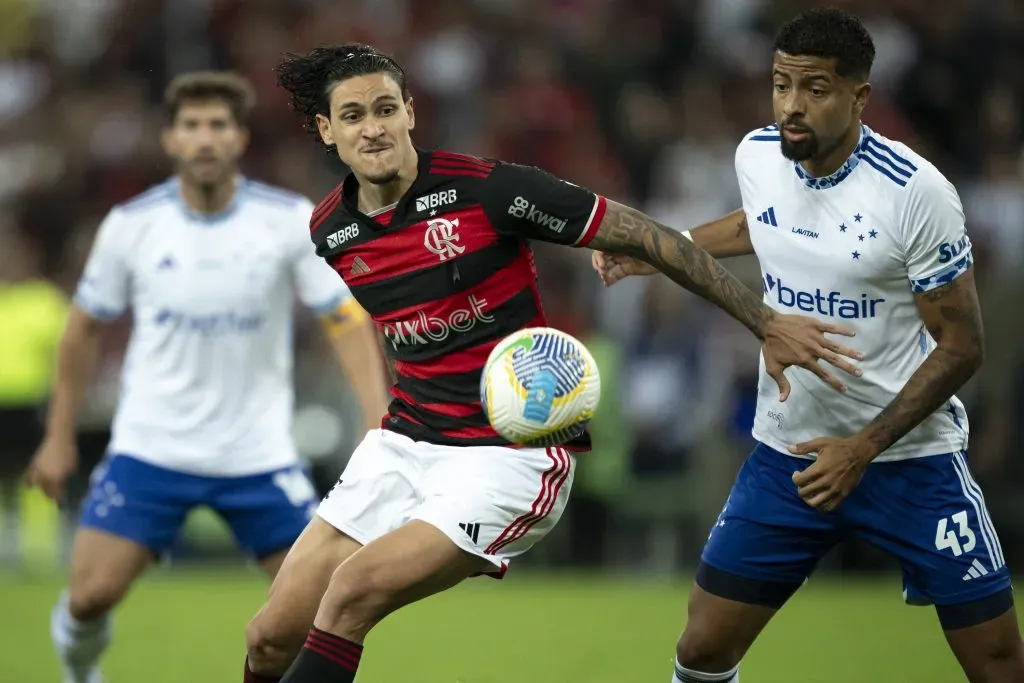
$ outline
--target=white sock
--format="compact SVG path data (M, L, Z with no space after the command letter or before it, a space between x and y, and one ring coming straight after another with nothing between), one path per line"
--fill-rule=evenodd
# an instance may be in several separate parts
M738 665L726 672L720 673L705 673L688 669L682 666L676 658L674 675L671 683L739 683Z
M101 656L109 644L111 637L110 619L106 615L97 619L83 622L72 617L68 610L68 599L65 591L61 596L51 615L51 634L54 645L64 669L65 683L100 683L101 679L97 664Z

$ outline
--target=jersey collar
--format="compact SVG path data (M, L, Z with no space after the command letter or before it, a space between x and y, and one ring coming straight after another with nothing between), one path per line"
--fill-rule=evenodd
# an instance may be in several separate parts
M418 158L418 165L417 176L410 187L395 206L389 224L384 226L358 209L358 192L359 184L354 174L350 171L343 181L341 194L344 207L347 213L365 225L375 230L383 230L390 226L398 225L404 221L408 210L408 205L413 197L417 196L420 187L429 173L430 159L430 153L415 147Z
M797 175L804 184L811 189L822 190L836 186L850 175L860 162L860 158L869 130L862 124L860 138L858 144L849 158L844 162L842 166L830 175L822 177L815 177L810 175L800 166L799 162L793 162L793 166Z

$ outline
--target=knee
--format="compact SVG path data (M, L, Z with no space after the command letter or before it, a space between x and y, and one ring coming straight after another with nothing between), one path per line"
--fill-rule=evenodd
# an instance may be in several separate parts
M300 651L305 639L305 631L297 633L279 626L275 622L264 617L265 611L261 611L248 624L246 630L247 655L250 669L255 673L266 675L283 675Z
M348 633L364 635L397 606L396 601L397 596L379 580L380 573L349 564L341 566L333 575L317 616L317 623L341 628Z
M111 578L94 572L74 572L69 584L67 594L67 609L71 617L78 621L91 621L105 616L121 600L128 588Z
M715 636L711 631L691 622L687 626L677 642L676 651L678 662L684 667L693 671L708 672L721 672L728 671L738 665L743 655L743 649Z

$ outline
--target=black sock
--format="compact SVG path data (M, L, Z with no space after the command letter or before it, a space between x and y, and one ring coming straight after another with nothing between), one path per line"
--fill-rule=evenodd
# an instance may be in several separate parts
M354 683L356 671L358 667L363 647L357 644L314 627L310 630L304 647L283 678L280 683Z
M246 657L243 683L279 683L282 678L279 676L270 676L254 673L250 667L248 658Z

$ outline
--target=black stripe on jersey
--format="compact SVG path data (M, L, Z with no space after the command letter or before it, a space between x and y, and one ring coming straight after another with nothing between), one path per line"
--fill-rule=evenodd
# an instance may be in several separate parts
M417 441L424 441L435 444L448 446L469 447L494 446L509 446L511 442L499 436L479 437L469 438L448 436L430 427L414 423L408 419L404 419L400 413L387 418L387 429ZM565 447L572 449L570 444ZM585 449L590 449L588 444Z
M482 367L467 372L436 376L428 380L410 377L396 373L397 386L417 402L422 404L439 403L475 403L480 401L480 378Z
M457 285L460 290L468 290L480 284L521 257L521 244L519 240L504 238L488 246L431 267L360 285L351 285L350 289L353 295L371 315L383 315L400 308L405 308L432 302L445 298L453 285Z
M396 405L397 412L406 414L416 422L424 424L437 431L451 431L463 429L470 427L488 427L490 423L482 410L464 417L454 417L434 412L421 406L415 405L400 399L395 399L392 403Z
M422 362L491 341L497 341L525 326L540 315L531 283L503 303L493 308L487 308L485 313L493 322L477 320L470 330L458 333L448 330L445 340L427 339L421 318L404 321L396 326L390 323L385 326L385 334L388 338L388 351L393 359L408 362ZM422 338L427 342L394 344L391 337L397 334L401 338L409 339ZM481 293L486 299L486 292Z

